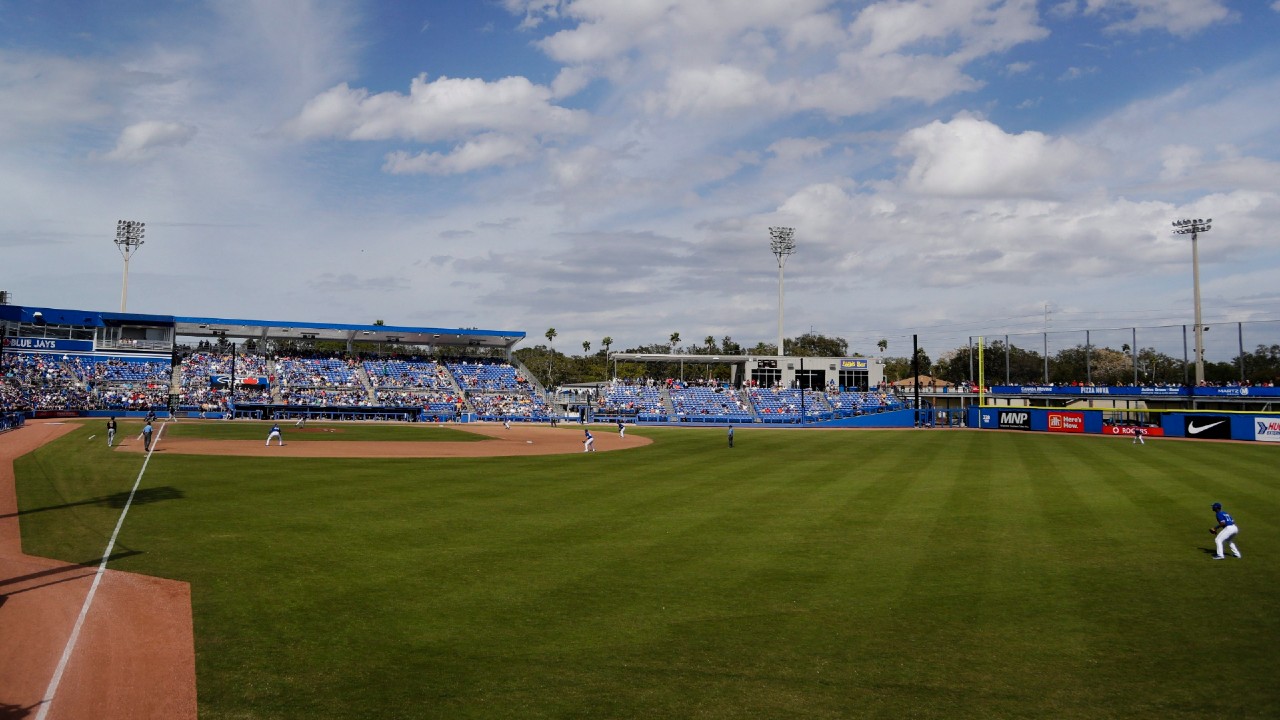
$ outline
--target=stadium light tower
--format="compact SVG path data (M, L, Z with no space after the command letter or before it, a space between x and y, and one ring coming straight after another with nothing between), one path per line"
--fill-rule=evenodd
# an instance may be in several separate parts
M1174 234L1191 235L1192 245L1194 297L1195 379L1197 387L1204 382L1204 353L1203 340L1204 326L1202 320L1200 281L1198 257L1198 235L1207 232L1211 229L1212 218L1208 219L1185 219L1173 222Z
M794 228L786 227L770 227L771 241L771 248L778 260L779 284L778 331L777 356L784 356L783 331L784 293L784 268L786 259L795 252Z
M139 247L144 244L143 237L145 233L145 223L136 221L119 220L117 224L117 233L114 241L121 253L124 263L122 296L120 310L123 314L126 310L129 260Z

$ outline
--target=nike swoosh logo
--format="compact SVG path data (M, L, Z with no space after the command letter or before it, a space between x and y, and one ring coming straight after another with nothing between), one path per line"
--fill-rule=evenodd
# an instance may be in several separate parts
M1226 421L1219 421L1206 425L1197 427L1194 422L1188 423L1187 432L1190 434L1195 435L1212 428L1225 422Z

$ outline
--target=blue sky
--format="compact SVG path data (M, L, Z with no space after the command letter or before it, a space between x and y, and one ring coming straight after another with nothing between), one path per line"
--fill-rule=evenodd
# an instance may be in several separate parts
M727 335L746 345L776 338L777 266L769 250L769 226L795 226L798 249L787 265L786 335L812 330L844 337L865 353L882 337L901 350L915 331L935 356L974 335L1037 332L1048 324L1060 346L1084 342L1066 331L1191 323L1190 243L1168 232L1174 218L1214 217L1214 228L1200 243L1206 321L1273 321L1259 332L1280 336L1280 149L1280 2L1232 0L915 0L844 2L825 0L510 0L416 3L265 1L222 2L0 3L0 283L19 303L109 310L119 307L121 261L110 241L118 218L147 221L147 240L130 265L130 311L525 330L533 340L554 325L564 348L612 335L616 347Z

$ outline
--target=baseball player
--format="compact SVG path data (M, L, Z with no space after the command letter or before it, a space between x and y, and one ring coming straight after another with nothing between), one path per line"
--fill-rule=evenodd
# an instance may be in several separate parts
M1238 533L1238 528L1231 515L1223 510L1221 503L1215 502L1211 506L1215 513L1218 525L1210 530L1215 537L1216 554L1212 559L1219 560L1224 559L1223 546L1225 542L1235 558L1240 558L1241 554L1233 539Z
M734 427L731 425L729 425L727 434L728 442L728 447L733 449L734 445Z
M1143 427L1139 425L1134 426L1133 440L1133 444L1145 445L1144 437L1145 431Z
M298 419L295 424L295 427L300 428L305 428L306 421L307 417L306 415L300 415Z
M107 423L107 439L108 447L112 447L117 429L117 422L114 416L112 416Z
M511 426L510 423L510 418L508 417L504 417L503 420L503 425L505 429L509 430Z
M584 441L584 452L595 452L594 443L594 438L588 429L584 429L585 436Z
M149 452L151 443L153 430L151 422L147 421L144 426L142 432L144 447L144 451Z
M625 434L626 428L624 421L620 418L617 420L617 424L620 438L625 438Z
M281 432L279 425L277 423L272 426L268 437L265 444L266 446L270 446L270 440L274 438L278 440L279 446L283 446L284 444L282 439Z

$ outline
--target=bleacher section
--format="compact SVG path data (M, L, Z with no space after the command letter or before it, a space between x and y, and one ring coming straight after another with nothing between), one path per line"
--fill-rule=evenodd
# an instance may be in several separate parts
M81 384L71 369L56 356L50 355L19 353L6 353L4 357L3 378L4 391L0 393L0 400L10 409L52 410L56 409L81 410L93 409L94 403L90 392Z
M833 412L827 403L823 394L813 390L751 388L748 394L762 423L793 423L800 421L802 409L805 421L813 421L831 419Z
M196 352L182 359L180 366L180 408L189 411L218 410L226 406L226 388L213 386L210 379L215 376L233 376L233 359L230 353ZM268 361L260 356L241 353L234 357L234 375L237 379L267 377L272 375ZM232 398L236 405L257 405L271 402L270 387L236 384Z
M678 422L683 422L750 423L753 419L751 410L737 393L730 388L694 387L672 387L669 392Z
M363 361L362 367L371 385L375 390L376 405L387 407L420 407L428 420L452 420L465 409L465 401L461 398L447 369L434 360L410 359L380 359Z
M158 360L153 358L97 357L76 356L68 360L80 381L90 393L91 408L98 409L127 411L134 410L160 409L167 407L171 368L170 360Z
M510 364L503 362L449 361L446 366L472 406L481 419L492 420L504 419L545 421L550 418L545 400L521 374Z
M876 413L900 409L904 406L901 400L894 394L880 391L862 392L844 391L845 392L828 393L828 399L834 410L835 417L840 418Z
M550 418L545 401L540 396L530 393L486 393L468 394L468 397L478 416L483 420L545 421Z
M632 421L665 421L667 412L660 388L651 385L612 383L606 388L594 415L601 420L611 421L619 418Z

